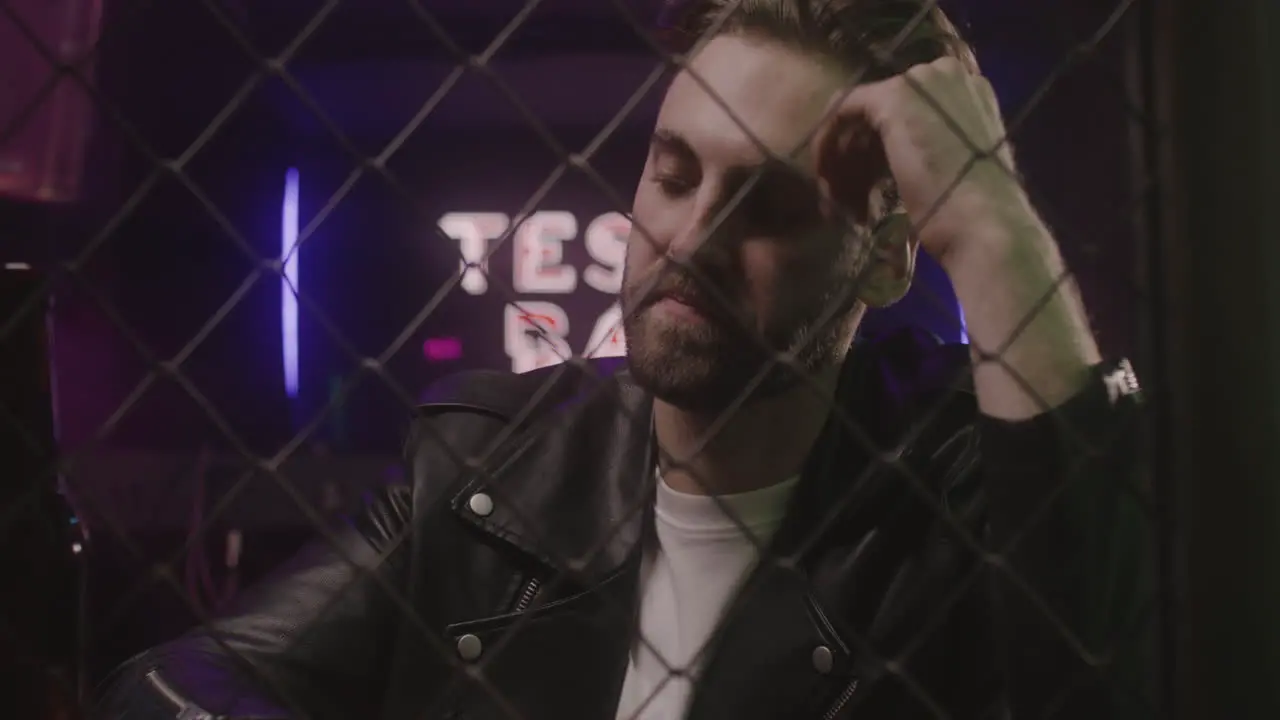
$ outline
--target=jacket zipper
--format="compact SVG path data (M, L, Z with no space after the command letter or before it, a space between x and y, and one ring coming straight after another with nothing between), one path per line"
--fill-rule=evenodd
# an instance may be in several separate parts
M535 577L529 580L521 593L513 611L518 613L527 610L528 608L536 598L541 588L541 581Z
M840 712L846 705L856 691L859 683L858 678L854 678L841 693L833 704L823 716L823 720L834 720Z
M839 647L842 652L848 653L848 649L841 640L825 613L812 595L808 595L806 599L814 621L820 624L828 640ZM822 716L822 720L834 720L849 701L856 691L860 678L854 677L842 690L832 705Z
M177 712L175 720L213 720L214 716L193 703L188 701L180 695L166 682L160 676L157 670L153 670L145 674L145 679Z

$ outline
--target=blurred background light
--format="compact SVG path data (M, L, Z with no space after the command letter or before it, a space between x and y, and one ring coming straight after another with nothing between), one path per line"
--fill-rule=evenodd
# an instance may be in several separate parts
M282 208L281 255L283 266L281 285L281 322L283 371L286 394L292 399L298 395L299 376L298 308L296 292L298 287L298 254L297 250L299 205L299 174L297 168L290 168L286 173Z

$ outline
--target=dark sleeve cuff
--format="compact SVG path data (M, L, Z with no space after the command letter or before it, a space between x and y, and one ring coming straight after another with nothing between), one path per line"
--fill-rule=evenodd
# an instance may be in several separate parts
M1101 506L1114 502L1119 494L1128 494L1140 480L1140 422L1141 392L1129 362L1124 360L1101 363L1091 369L1091 378L1078 394L1060 406L1025 421L1009 422L979 415L976 425L984 486L988 499L990 539L998 546L1021 533L1028 516L1040 514L1048 502L1052 508L1043 522L1056 526L1064 541L1080 535L1090 525L1089 516Z
M1148 717L1143 713L1117 710L1134 698L1147 697L1145 659L1152 648L1145 635L1150 627L1149 607L1153 597L1152 528L1140 482L1145 483L1140 418L1141 394L1129 363L1121 361L1095 365L1090 381L1077 395L1060 406L1021 423L982 417L977 420L983 487L988 499L987 543L1006 565L995 577L1007 658L1011 702L1016 717L1041 717L1050 699L1061 694L1063 676L1083 679L1058 710L1061 717ZM1102 674L1077 652L1082 646L1096 658L1109 657L1111 665Z
M1061 405L1025 421L1007 421L980 415L976 424L985 472L998 474L1006 470L1022 472L1038 466L1045 469L1062 468L1081 459L1081 453L1095 455L1113 452L1117 442L1124 443L1131 438L1121 437L1134 429L1132 418L1141 401L1141 391L1130 363L1124 359L1101 363L1091 368L1089 381L1079 393Z

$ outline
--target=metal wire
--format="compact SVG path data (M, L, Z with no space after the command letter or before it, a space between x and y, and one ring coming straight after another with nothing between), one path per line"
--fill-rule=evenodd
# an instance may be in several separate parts
M339 553L346 555L314 505L280 469L363 382L379 382L409 411L415 398L386 368L463 280L460 272L441 285L385 349L373 356L363 355L307 291L290 288L311 319L355 366L324 405L271 456L259 455L188 374L185 364L263 279L285 278L284 265L367 177L376 178L407 206L425 215L425 209L410 187L387 166L467 73L484 77L555 156L557 164L515 215L521 219L535 211L561 179L572 170L591 180L618 212L628 212L627 194L612 186L592 164L601 149L672 68L684 71L731 117L760 152L786 163L807 146L823 125L813 127L791 154L773 154L706 81L685 65L701 44L710 41L741 3L734 3L687 54L671 54L624 0L610 2L627 25L644 38L655 55L654 69L580 153L569 150L491 66L496 55L539 9L540 0L528 0L481 52L470 55L419 0L404 0L428 35L455 60L453 70L383 148L373 155L363 153L297 78L289 66L312 38L330 23L341 1L324 1L276 55L265 55L217 0L200 0L211 19L253 64L253 70L199 135L174 158L163 157L85 74L96 46L72 63L63 63L19 14L0 0L0 22L10 22L57 71L9 128L0 129L0 143L50 95L59 77L70 77L151 167L149 173L73 258L61 265L15 314L0 323L0 341L36 312L60 281L69 281L87 294L149 369L87 443L66 449L47 473L73 472L77 463L108 439L162 377L179 386L246 466L154 575L180 596L224 651L235 654L219 636L215 622L172 571L259 474L269 477ZM253 268L221 305L170 358L155 357L121 311L82 277L87 263L118 235L122 226L166 176L181 185ZM265 259L192 176L189 167L269 77L286 86L348 158L352 168L301 231L289 257ZM1089 668L1102 672L1109 656L1098 656L1007 561L1076 477L1067 471L1065 483L1050 489L1002 548L990 548L952 515L929 486L900 455L943 411L941 404L923 415L895 448L876 448L867 430L838 405L829 412L848 441L867 447L873 460L851 487L887 467L901 477L914 497L932 509L963 550L980 561L948 594L935 600L928 621L890 658L865 637L846 637L860 655L883 671L867 687L890 675L906 686L935 718L951 718L949 711L910 675L907 662L980 579L993 572L1013 585ZM532 619L520 616L476 664L460 661L439 630L417 618L405 594L368 566L346 557L359 576L373 582L406 617L407 625L455 670L455 682L472 681L491 694L506 717L526 717L486 678L486 670ZM452 446L428 424L424 441L479 480L489 480L487 456L507 446L534 415L545 394L571 367L592 377L597 393L617 391L579 356L567 356L544 387L478 456ZM1014 135L1060 79L1093 54L1135 4L1129 0L1118 2L1102 24L1062 59L1007 124L1008 136ZM937 203L942 204L977 162L992 162L1012 175L995 154L1009 137L992 147L977 147L922 86L909 84L971 150L971 158ZM1033 389L1005 360L1003 354L1071 276L1064 274L1047 290L1014 333L996 347L974 347L978 361L999 364L1033 397ZM776 353L696 444L695 456L702 452L748 399L747 394L780 364L800 370L791 354ZM611 536L586 558L551 557L560 569L543 590L551 595L608 546ZM838 519L854 499L848 494L833 500L797 554L802 556ZM763 175L755 172L700 234L703 243L727 220ZM795 558L775 557L719 496L712 496L763 556L761 562L791 568ZM109 508L98 509L105 525L135 557L147 557ZM935 5L927 0L883 53L887 62ZM712 300L728 308L728 302L693 264L675 261L668 270L683 272L703 284ZM517 230L513 222L479 262L462 257L469 269L480 270ZM490 274L487 279L507 303L519 308L521 302L510 284ZM264 676L291 711L305 717L304 704ZM397 552L410 533L408 527L382 549L383 559ZM688 470L691 458L662 456L664 465ZM645 500L627 509L617 527L643 512ZM650 230L637 223L637 237L659 248ZM824 326L838 319L838 305L832 305L819 323ZM1068 425L1062 430L1082 448L1084 435ZM1052 203L1027 188L1042 213ZM503 501L503 487L485 482L486 491ZM805 387L822 397L818 382L804 375ZM1146 122L1128 105L1114 109ZM453 248L454 242L437 228L438 240ZM958 321L947 302L931 300ZM518 504L504 504L530 524ZM0 421L16 422L5 408L0 408ZM664 279L655 276L645 289L646 295ZM914 229L917 233L933 216L929 212ZM1071 691L1067 682L1058 701L1065 702ZM850 92L863 80L860 75L847 85ZM434 717L438 707L429 707L421 717ZM1081 453L1104 451L1105 447L1086 447ZM646 637L642 642L666 663ZM668 665L672 678L681 669ZM1109 639L1122 646L1127 638Z

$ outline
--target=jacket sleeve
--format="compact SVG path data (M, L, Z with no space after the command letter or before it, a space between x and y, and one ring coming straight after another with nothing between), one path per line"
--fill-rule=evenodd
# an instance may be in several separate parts
M1154 716L1149 678L1155 610L1154 522L1147 511L1139 391L1127 361L1096 366L1091 383L1065 404L1028 421L1011 423L980 416L977 426L983 486L988 499L988 548L1003 560L993 570L997 629L1001 632L1011 718L1121 718L1135 720Z
M233 612L178 639L140 654L118 669L89 715L95 720L172 720L176 718L337 718L376 717L379 669L387 663L391 624L397 616L393 594L402 588L408 545L403 537L410 525L410 491L406 488L386 491L352 523L309 544L270 580L247 592Z

